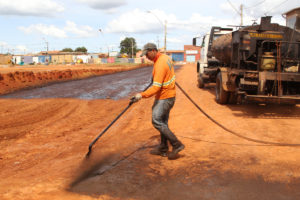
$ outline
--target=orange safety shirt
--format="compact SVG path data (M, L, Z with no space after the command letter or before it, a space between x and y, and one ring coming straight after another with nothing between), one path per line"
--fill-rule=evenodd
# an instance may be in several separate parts
M154 60L153 73L152 71L153 78L153 82L152 86L145 91L141 93L142 97L147 98L152 96L156 94L155 98L158 99L165 99L175 97L176 93L175 86L175 81L174 64L169 56L162 54L158 52Z

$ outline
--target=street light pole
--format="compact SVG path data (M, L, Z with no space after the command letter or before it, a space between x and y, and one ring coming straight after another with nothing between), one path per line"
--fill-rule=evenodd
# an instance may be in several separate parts
M109 57L109 52L110 50L109 50L109 47L106 42L105 42L105 45L107 46L107 49L108 49L108 57ZM102 29L99 29L99 31L102 35L104 39L104 35ZM104 40L105 41L105 40Z
M166 19L164 24L162 21L156 16L158 15L156 15L152 12L148 10L147 13L149 13L153 14L162 25L164 28L164 52L166 55L167 41L167 21Z
M166 55L167 41L167 20L165 20L165 24L164 28L165 26L164 33L165 33L164 38L164 52Z

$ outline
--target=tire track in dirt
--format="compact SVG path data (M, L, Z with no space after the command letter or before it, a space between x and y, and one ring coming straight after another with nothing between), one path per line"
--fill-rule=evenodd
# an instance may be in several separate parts
M22 108L23 109L18 109L13 112L1 116L2 122L0 125L0 139L16 139L24 136L33 130L33 126L36 124L40 124L42 127L41 123L55 117L66 107L67 103L59 104L50 101L47 102L37 103L37 101L32 101L30 102L26 102L27 105ZM6 103L3 99L1 103ZM15 131L16 127L18 130L17 132Z
M62 105L58 105L55 107L51 106L51 109L48 108L49 106L47 102L45 103L36 105L32 105L35 107L30 107L25 110L18 111L18 109L16 113L10 113L10 115L18 116L12 121L12 120L5 121L0 125L0 129L10 128L27 125L38 123L42 121L44 121L48 119L46 118L50 118L59 113L57 112L61 110L68 104L66 103ZM2 116L5 118L11 118L11 116L7 115L9 116ZM30 121L30 124L28 124L28 121ZM42 108L42 109L39 108L43 107ZM39 116L44 116L42 117Z

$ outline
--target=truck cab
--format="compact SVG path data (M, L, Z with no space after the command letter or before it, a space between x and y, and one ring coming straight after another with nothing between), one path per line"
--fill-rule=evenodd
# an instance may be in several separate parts
M197 47L197 40L199 40L200 38L201 44L201 53L200 60L197 61L197 83L199 88L204 88L205 84L205 83L216 82L217 68L219 66L219 62L216 58L212 56L211 48L214 40L223 35L231 32L234 30L231 28L224 28L213 26L211 29L211 31L204 35L205 36L193 38L193 45Z

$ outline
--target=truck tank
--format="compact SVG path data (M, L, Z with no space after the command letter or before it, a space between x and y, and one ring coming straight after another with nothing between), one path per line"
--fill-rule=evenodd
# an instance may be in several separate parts
M213 43L211 51L212 51L212 55L217 59L218 59L220 63L224 66L229 66L231 62L231 58L232 40L232 34L230 33L223 35L216 39Z
M295 61L299 59L300 50L299 49L300 34L299 32L288 27L270 23L270 17L264 17L260 25L255 25L244 27L236 31L221 36L214 41L211 50L212 56L218 60L221 66L227 67L242 68L262 71L267 69L274 70L274 66L272 67L265 65L264 61L268 60L277 55L278 45L277 43L280 43L280 58L282 62L293 60Z
M289 104L300 104L300 32L294 29L271 22L271 16L261 17L261 24L255 24L241 28L228 34L220 36L213 42L206 56L216 60L217 64L216 68L205 68L204 72L200 78L204 83L203 77L210 81L215 81L216 85L216 101L221 104L232 103L245 101L250 102Z

